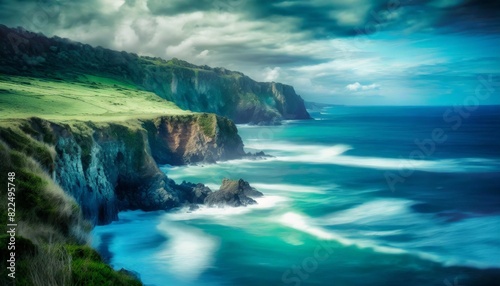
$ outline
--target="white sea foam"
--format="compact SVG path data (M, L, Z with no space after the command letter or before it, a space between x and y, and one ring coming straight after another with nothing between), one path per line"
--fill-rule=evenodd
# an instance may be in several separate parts
M411 210L412 201L399 199L380 199L362 204L348 210L336 212L318 219L309 219L310 223L316 226L334 226L349 225L349 230L344 230L338 227L337 235L344 237L366 246L384 244L391 249L400 249L424 259L431 260L450 266L456 265L461 266L469 266L479 268L500 267L500 245L497 241L497 237L500 232L500 216L483 217L473 217L457 222L444 224L433 215L416 213ZM416 238L408 240L386 240L385 236L405 235ZM366 228L374 230L367 232ZM379 252L378 247L372 247Z
M488 217L477 217L451 224L440 224L430 215L414 213L410 210L411 201L403 200L388 199L369 202L345 211L338 212L328 216L317 219L293 212L286 213L277 219L279 223L324 240L333 240L345 246L355 246L361 248L368 248L380 253L393 254L411 254L427 260L435 261L448 266L467 266L479 268L500 267L500 247L495 234L500 234L500 217L496 216ZM418 239L394 241L384 239L385 236L418 234ZM339 225L346 224L350 226L347 230L340 228L334 231L327 229L323 225ZM393 229L374 231L366 231L365 228L377 227L382 225ZM463 244L465 236L469 243ZM434 248L439 245L439 249Z
M335 145L331 147L311 146L301 146L281 146L283 147L276 146L276 150L289 151L295 152L295 154L283 154L271 159L278 161L312 164L316 163L376 169L391 170L416 170L432 172L466 172L496 170L500 169L500 162L493 160L481 158L464 158L433 160L416 160L405 158L391 158L345 155L344 153L353 148L346 145Z
M213 257L219 246L219 241L217 238L210 236L198 229L184 226L164 220L157 227L158 231L169 237L168 241L161 250L156 253L154 258L158 264L165 266L164 270L169 272L181 279L186 280L196 280L200 274L213 264Z
M179 221L197 219L215 219L222 223L227 222L231 222L238 216L257 210L268 209L276 207L277 205L288 201L288 198L281 196L268 195L258 198L253 199L258 203L244 207L231 207L227 206L223 207L209 207L202 205L196 210L189 210L189 208L183 208L165 215L172 221Z
M323 186L317 187L300 185L288 184L275 184L255 183L250 184L259 190L264 192L269 191L287 192L298 193L308 193L325 194L327 189L337 186L329 186L331 187Z
M409 209L410 206L415 203L414 201L399 199L385 199L381 200L370 201L347 210L334 213L318 219L318 223L324 225L333 225L355 223L357 224L370 225L385 223L389 220L391 220L391 224L403 225L407 223L418 223L421 219L416 214L412 213ZM398 219L393 221L393 218L397 218Z
M392 254L400 254L407 253L405 250L393 247L382 246L366 240L353 240L332 231L326 229L315 224L313 219L303 215L293 212L289 212L282 215L278 220L281 224L309 234L324 240L333 240L345 246L355 246L361 248L368 248L378 252Z
M412 159L402 156L399 158L391 158L345 155L346 152L354 148L344 144L337 144L332 146L316 145L302 145L292 144L285 142L271 142L267 140L255 140L246 145L248 148L267 151L272 154L273 152L277 153L277 157L268 159L271 161L293 162L310 164L317 163L376 169L395 170L417 170L433 172L464 172L477 171L498 170L500 167L500 162L494 160L482 158L463 158L432 160L420 160Z
M301 154L306 153L313 155L313 154L320 155L333 156L341 154L353 148L349 145L339 144L331 146L319 145L303 145L291 144L287 142L270 142L266 140L261 141L253 141L249 144L245 144L245 147L253 149L264 150L293 152Z

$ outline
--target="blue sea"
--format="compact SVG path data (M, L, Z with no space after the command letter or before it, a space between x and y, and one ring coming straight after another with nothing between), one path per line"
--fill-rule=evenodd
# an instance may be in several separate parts
M184 208L166 212L150 212L132 211L120 213L120 220L109 225L95 227L92 244L117 269L125 268L138 273L145 285L210 285L381 285L436 285L447 286L500 285L500 106L482 106L478 108L450 107L358 107L332 106L310 112L315 120L289 121L278 127L237 126L247 151L263 151L273 157L262 160L237 160L208 165L175 167L162 165L162 170L175 181L202 182L217 191L223 178L244 179L266 195L254 206L238 208L201 208L194 211Z

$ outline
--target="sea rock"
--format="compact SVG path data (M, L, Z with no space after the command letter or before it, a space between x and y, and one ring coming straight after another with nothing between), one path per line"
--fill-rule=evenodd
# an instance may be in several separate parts
M203 204L206 198L212 191L211 189L200 183L196 184L184 181L179 185L177 187L184 196L185 199L190 206L190 208L195 208L196 204Z
M220 188L218 191L210 193L205 199L204 203L210 207L219 207L228 206L235 207L251 205L258 203L252 198L257 198L263 196L263 194L252 187L250 185L248 182L243 180L244 179L234 180L224 179Z
M260 151L253 153L249 152L248 151L244 157L245 159L256 160L260 160L269 158L273 158L274 156L267 154L262 151Z

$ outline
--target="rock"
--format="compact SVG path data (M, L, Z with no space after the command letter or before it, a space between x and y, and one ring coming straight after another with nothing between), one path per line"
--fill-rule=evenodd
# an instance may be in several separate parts
M148 137L153 157L158 164L182 165L186 164L207 163L214 163L219 160L225 160L241 158L245 155L243 148L243 144L236 127L232 121L214 114L197 114L195 115L169 116L160 117L155 120L145 121L143 125L148 132Z
M271 158L275 156L269 155L267 154L262 151L260 151L255 153L248 152L244 157L244 158L249 159L257 160L258 159L262 159Z
M185 196L185 200L189 203L191 204L190 207L192 209L192 204L203 204L207 196L211 193L212 193L211 189L200 183L196 184L191 183L183 181L178 187L181 193Z
M235 207L251 205L257 203L253 198L261 197L263 194L252 187L247 182L242 179L238 180L234 180L224 179L220 188L218 191L210 193L206 198L204 203L210 207L219 207L228 206Z

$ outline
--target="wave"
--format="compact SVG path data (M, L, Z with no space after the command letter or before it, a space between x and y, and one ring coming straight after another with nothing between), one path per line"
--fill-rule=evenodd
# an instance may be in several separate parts
M430 160L416 160L373 157L341 156L330 156L323 154L307 154L305 155L276 157L276 161L326 164L375 169L388 170L415 170L433 172L444 172L442 173L453 172L497 171L499 166L498 162L490 159L474 158L448 159L432 161Z
M196 280L200 274L212 265L215 253L218 249L220 243L218 239L207 234L196 228L183 226L164 220L157 227L158 231L169 237L168 242L155 254L154 258L158 264L165 265L163 270L171 273L182 280Z
M281 151L299 153L299 154L308 153L317 155L334 156L339 155L347 151L352 149L352 147L348 145L343 144L339 144L331 146L317 145L304 145L290 144L286 142L269 142L266 140L256 140L249 144L245 144L245 147L252 149L270 151Z
M300 163L311 164L324 164L384 170L415 170L431 172L472 172L495 171L500 170L500 162L497 160L482 158L460 158L433 160L418 160L401 157L397 158L345 155L346 152L354 148L345 144L337 144L332 146L316 145L302 145L292 144L285 142L270 142L267 140L255 140L245 146L255 150L263 150L272 154L276 154L276 157L267 159L270 161L276 161Z
M415 170L433 172L467 172L498 171L500 168L500 162L496 160L483 158L463 158L432 160L418 160L406 158L392 158L344 155L346 152L353 149L350 145L339 144L328 147L319 145L299 145L283 143L272 143L260 142L260 143L250 143L251 148L262 150L278 151L278 156L268 159L272 161L293 162L297 163L316 164L326 164L375 169L388 170Z
M437 262L447 266L468 266L478 268L500 268L500 245L497 240L500 229L500 216L472 216L459 222L445 223L433 214L422 214L413 212L411 206L417 202L408 200L396 199L383 199L364 203L350 209L333 213L316 219L306 219L305 221L317 228L321 228L326 233L332 233L331 228L335 229L336 235L358 246L372 248L376 251L380 251L379 245L384 245L382 251L387 252L385 248L402 250L406 253ZM343 229L343 225L349 226L347 231Z
M387 223L389 219L392 224L403 225L407 223L419 223L421 220L413 213L408 209L417 202L413 201L400 199L385 199L383 200L377 200L364 203L350 209L325 216L318 219L318 224L326 225L352 224L352 223L368 225ZM391 220L397 216L397 220Z
M378 252L390 254L402 254L407 253L405 250L392 247L383 246L377 245L367 241L357 241L338 234L334 232L328 230L322 227L315 225L314 220L304 215L299 214L294 212L289 212L284 214L279 218L279 222L284 225L309 234L323 240L333 240L345 246L356 246L360 248L369 248L374 250Z
M372 238L401 234L401 230L379 231L375 232L355 231L351 228L347 233L330 230L317 224L315 219L293 212L289 212L282 215L278 220L281 224L313 236L319 239L334 241L344 246L353 246L362 249L369 249L379 253L395 255L412 255L424 260L434 261L445 266L466 266L480 269L495 268L500 268L500 263L498 259L500 251L495 233L499 233L499 219L494 220L485 227L484 223L468 222L466 228L459 227L453 231L449 231L446 227L436 226L428 236L420 237L415 241L400 243L394 243ZM469 237L468 244L463 243L464 231L471 231L464 235ZM444 247L439 251L422 250L426 248L436 249L436 246ZM348 233L354 233L362 236L350 237ZM476 236L483 230L479 240Z
M267 191L271 191L271 192L275 191L289 193L306 193L325 194L327 190L338 186L334 185L330 186L322 186L318 187L310 186L299 185L289 184L275 184L255 183L250 184L260 191L266 192Z

